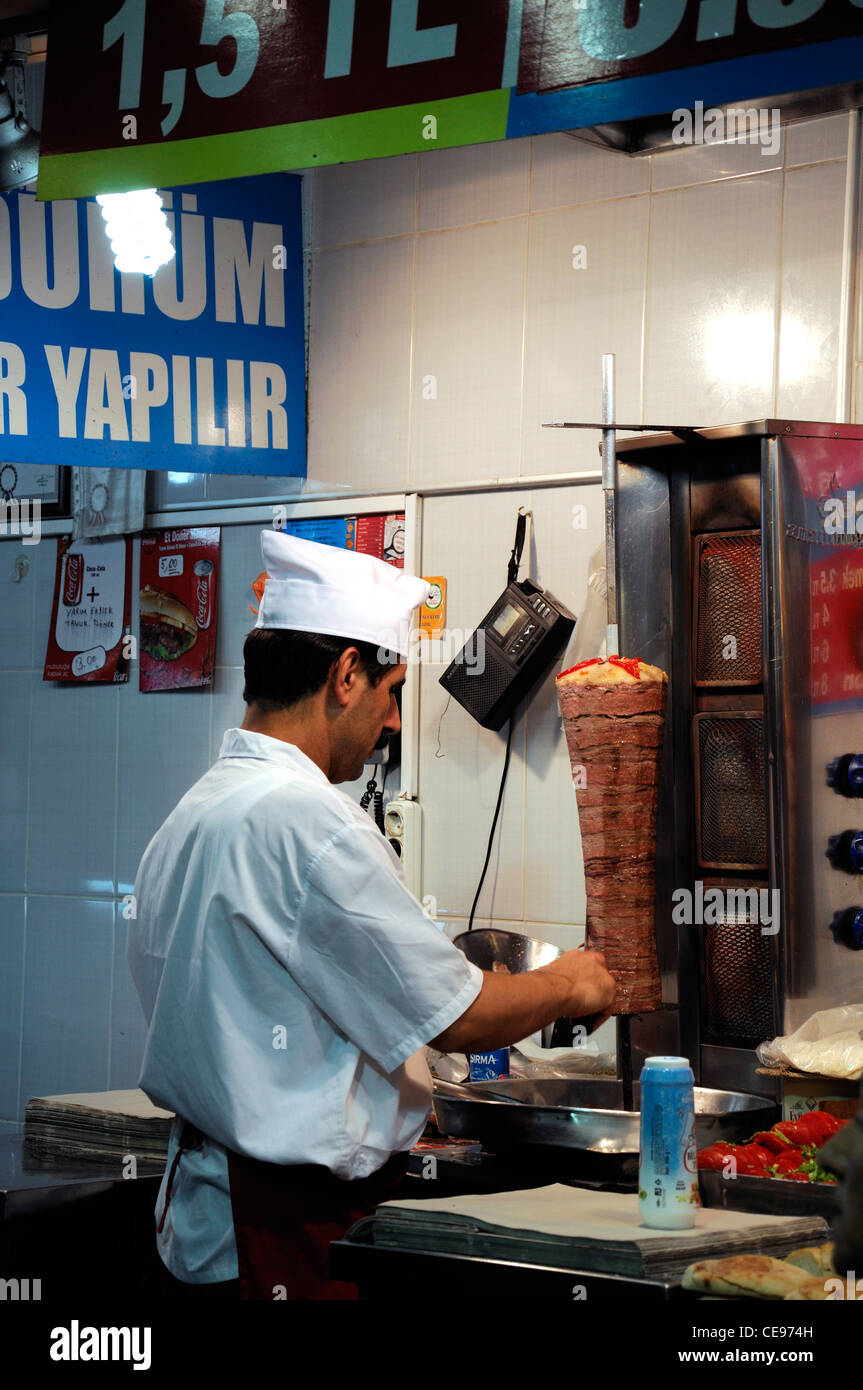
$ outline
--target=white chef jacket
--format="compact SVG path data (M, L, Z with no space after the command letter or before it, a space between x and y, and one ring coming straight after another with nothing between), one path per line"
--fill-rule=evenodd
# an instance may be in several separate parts
M462 1015L482 990L482 972L451 945L407 888L398 858L369 816L299 748L257 732L228 729L217 762L185 795L145 850L135 884L136 916L130 923L128 961L149 1024L140 1085L156 1104L173 1110L208 1136L201 1151L182 1154L158 1251L173 1275L192 1284L233 1279L237 1270L225 1148L276 1164L321 1164L343 1179L363 1178L418 1140L429 1113L432 1081L421 1048ZM163 1212L166 1182L179 1137L179 1119L174 1126L156 1214Z

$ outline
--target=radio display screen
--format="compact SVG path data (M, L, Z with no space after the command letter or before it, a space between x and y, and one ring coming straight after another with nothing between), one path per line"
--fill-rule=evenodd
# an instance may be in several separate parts
M512 603L507 603L492 624L492 629L504 641L520 616L519 610Z

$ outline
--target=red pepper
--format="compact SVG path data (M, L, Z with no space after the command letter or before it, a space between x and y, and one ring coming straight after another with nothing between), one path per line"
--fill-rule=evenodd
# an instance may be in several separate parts
M626 671L636 679L640 679L640 659L632 658L621 658L617 655L613 655L608 658L610 663L617 666Z
M791 1173L798 1169L804 1160L804 1154L802 1148L790 1148L780 1155L776 1156L775 1160L770 1166L776 1172L786 1175Z
M710 1171L722 1171L724 1166L724 1160L735 1153L737 1147L725 1141L719 1141L697 1153L697 1164L698 1168Z
M775 1160L775 1154L757 1144L734 1145L724 1141L720 1141L697 1153L697 1165L705 1170L724 1171L726 1159L733 1158L737 1172L750 1175L766 1175L766 1164Z
M776 1154L785 1153L792 1145L791 1139L773 1129L769 1131L763 1131L754 1135L751 1141L764 1147Z
M775 1156L769 1150L755 1143L751 1142L737 1147L734 1156L736 1161L738 1174L761 1176L767 1176L767 1164L774 1162Z
M835 1117L824 1112L817 1111L803 1116L798 1121L785 1121L777 1123L773 1129L795 1145L815 1144L819 1148L848 1121L840 1121Z
M754 1135L748 1143L741 1145L720 1141L699 1152L697 1156L698 1167L707 1170L724 1171L726 1160L733 1156L738 1174L766 1177L774 1176L795 1181L810 1181L810 1173L799 1169L807 1156L803 1151L804 1146L820 1147L848 1122L817 1110L796 1120L779 1122L769 1131L762 1131ZM776 1169L776 1173L769 1173L770 1168Z
M559 674L558 679L575 671L583 669L596 664L601 664L602 658L594 658L580 662L564 671Z
M632 658L626 659L613 654L607 658L608 662L626 671L636 679L640 679L640 659ZM581 670L596 664L602 664L603 658L593 658L578 663L565 671L559 673L558 679L575 671Z

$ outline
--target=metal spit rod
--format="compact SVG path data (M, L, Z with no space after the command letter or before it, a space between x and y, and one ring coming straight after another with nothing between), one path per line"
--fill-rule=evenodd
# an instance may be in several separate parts
M602 483L604 495L606 581L607 599L606 655L620 654L619 639L615 516L617 473L615 415L615 354L602 354ZM630 1113L634 1110L630 1015L619 1015L617 1019L617 1041L619 1069L622 1086L622 1109Z
M615 506L617 477L615 415L615 354L602 354L602 484L604 495L606 578L607 588L607 610L606 655L619 654L616 545L615 530Z

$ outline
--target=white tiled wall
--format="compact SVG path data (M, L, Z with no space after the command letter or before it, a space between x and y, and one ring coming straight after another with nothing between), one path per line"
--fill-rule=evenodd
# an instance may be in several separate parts
M383 451L379 485L435 486L449 482L523 476L525 490L425 498L422 572L448 576L448 627L470 631L502 588L518 505L534 511L535 576L578 612L583 601L588 558L601 539L601 493L597 485L530 491L531 475L597 468L597 436L588 432L543 430L545 421L598 419L602 352L617 354L617 419L634 422L714 424L785 413L796 418L833 418L836 406L847 117L832 117L787 128L775 154L750 145L711 146L634 159L562 135L419 156L414 224L407 216L405 158L393 162L392 193L376 169L375 196L393 208L375 207L373 233L352 208L360 187L356 170L331 169L311 177L312 229L310 471L346 482L355 463L365 479L364 420L384 412L399 421L398 452ZM477 915L575 945L584 927L584 892L576 809L552 690L546 685L517 722L500 825ZM423 886L448 924L466 921L482 866L503 763L505 738L479 727L438 685L441 661L422 668L419 794L423 807ZM400 334L410 341L410 440L402 446L404 389L391 378L370 391L358 306L378 298L388 305L386 349ZM354 292L340 270L340 257L399 246L399 265L411 263L412 292L368 279ZM343 381L356 373L364 386L345 415ZM588 529L573 531L570 512L575 498L588 506ZM318 208L317 181L324 176L325 211Z
M305 188L312 226L309 469L318 484L418 488L452 481L591 468L596 463L596 438L581 432L542 431L546 420L596 420L600 412L600 358L607 350L617 354L618 420L715 424L786 412L798 418L833 418L836 408L836 320L840 286L848 116L832 116L787 127L774 154L757 144L708 145L635 158L561 134L313 171ZM369 316L381 327L379 353L368 362ZM370 457L369 440L380 440L377 466Z
M123 895L131 892L139 859L151 836L185 792L217 757L224 730L243 721L242 643L253 624L251 582L261 570L259 525L223 527L221 593L215 680L212 690L140 694L135 666L127 686L71 687L42 682L42 673L51 613L56 542L49 538L26 550L31 570L18 584L11 578L18 542L0 542L0 696L5 732L0 769L0 1041L0 1123L22 1118L26 1100L33 1095L133 1087L137 1084L145 1034L143 1015L125 962L127 923ZM134 542L133 631L137 630L139 544ZM344 788L358 799L369 774Z
M424 503L423 573L447 575L447 627L470 632L503 588L519 505L531 512L531 551L520 572L546 588L575 613L582 607L590 557L601 539L603 511L601 487L593 486L430 498ZM584 922L584 895L577 813L562 730L551 683L547 682L516 720L507 783L493 852L476 915L556 924L566 933ZM419 799L423 807L423 891L435 897L440 917L468 917L480 875L503 768L506 734L482 730L438 682L451 656L440 643L421 668ZM573 527L573 506L586 508L587 527Z
M775 160L748 146L685 150L636 160L562 135L329 168L308 174L305 200L311 270L308 494L344 485L382 492L457 481L523 476L523 490L426 499L421 569L448 576L448 626L471 630L503 587L518 505L533 511L531 574L578 612L583 600L588 560L602 533L599 487L530 488L534 475L597 467L596 435L578 431L542 431L545 420L598 418L601 353L617 354L619 420L708 424L773 414L832 419L835 413L847 117L832 117L788 129ZM217 753L223 730L242 719L241 639L251 625L249 583L260 570L257 526L225 526L217 675L213 691L140 696L134 688L71 690L44 686L41 679L53 579L54 543L33 547L31 574L13 584L11 544L0 545L0 684L5 736L0 771L0 1124L20 1116L28 1094L135 1085L143 1035L141 1014L125 968L125 922L120 903L149 835ZM583 937L584 903L577 815L552 689L547 685L518 719L498 837L476 916L570 947ZM503 764L503 737L481 730L439 687L440 664L421 670L419 793L424 812L424 892L434 894L450 933L465 925L481 868ZM152 479L151 505L289 494L295 480L169 475ZM573 500L587 506L587 528L572 528Z

